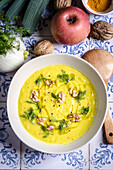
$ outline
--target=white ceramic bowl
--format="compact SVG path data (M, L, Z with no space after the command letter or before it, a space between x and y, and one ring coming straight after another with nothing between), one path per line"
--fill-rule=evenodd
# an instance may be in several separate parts
M105 117L107 105L107 94L106 87L103 80L100 75L93 66L84 60L78 57L72 56L74 55L64 54L49 54L51 55L46 55L33 59L27 63L22 66L16 73L11 82L8 93L7 104L8 115L10 123L13 129L16 134L20 139L23 142L29 146L37 150L39 150L48 153L65 153L70 152L86 144L92 140L93 138L98 132L101 127L102 127ZM95 114L95 121L92 126L90 130L81 138L74 142L69 143L64 145L50 145L37 140L33 137L25 130L20 121L18 114L18 99L21 87L25 81L32 73L41 68L49 65L53 65L54 64L64 64L72 66L76 68L88 76L89 78L93 83L96 89L97 95L98 93L98 108L95 110L99 112Z
M87 3L88 0L82 0L82 2L84 6L88 12L96 15L107 15L111 13L112 11L113 13L113 0L112 0L111 4L107 10L102 12L97 12L91 9Z

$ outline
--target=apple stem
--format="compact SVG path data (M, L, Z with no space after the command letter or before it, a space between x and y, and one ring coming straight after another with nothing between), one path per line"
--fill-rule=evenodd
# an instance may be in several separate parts
M67 23L68 21L71 25L72 24L76 22L76 17L72 18L67 19Z

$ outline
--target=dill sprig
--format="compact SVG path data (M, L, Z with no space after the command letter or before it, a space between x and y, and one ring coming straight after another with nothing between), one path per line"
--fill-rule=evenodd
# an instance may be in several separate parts
M26 34L27 33L27 29L26 29L22 27L17 28L19 27L17 27L16 22L18 18L18 17L9 18L4 15L4 11L0 13L0 55L4 55L4 56L6 55L8 51L12 51L13 48L16 48L19 52L20 48L20 43L17 39L16 41L16 35L19 34L21 36Z

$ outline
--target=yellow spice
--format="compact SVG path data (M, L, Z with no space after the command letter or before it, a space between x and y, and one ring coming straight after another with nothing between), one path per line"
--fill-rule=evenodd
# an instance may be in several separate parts
M111 3L111 0L88 0L87 4L88 4L91 9L95 11L100 12L104 11L108 9Z

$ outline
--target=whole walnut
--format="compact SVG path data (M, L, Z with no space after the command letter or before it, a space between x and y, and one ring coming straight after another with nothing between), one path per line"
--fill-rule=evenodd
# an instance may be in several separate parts
M96 22L92 25L91 36L92 37L96 39L103 40L108 40L112 38L113 36L113 25L105 21L98 21Z
M53 53L54 49L54 47L52 43L48 40L43 40L39 42L38 42L35 47L34 50L34 54L37 56L48 54Z

